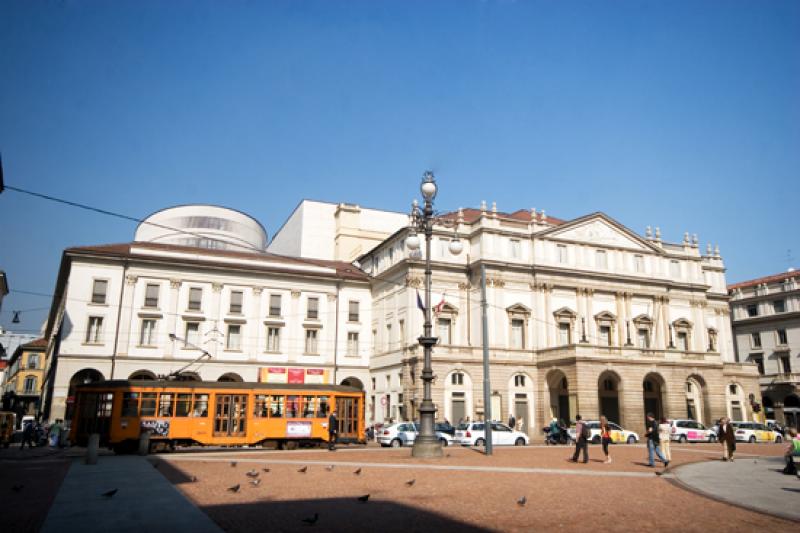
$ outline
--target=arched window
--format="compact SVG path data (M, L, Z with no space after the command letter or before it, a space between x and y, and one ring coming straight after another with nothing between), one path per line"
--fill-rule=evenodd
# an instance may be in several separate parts
M514 378L514 386L517 387L525 387L526 381L525 376L523 375L515 375Z
M451 374L451 383L454 385L463 385L464 381L464 374L459 372L454 372L456 373Z

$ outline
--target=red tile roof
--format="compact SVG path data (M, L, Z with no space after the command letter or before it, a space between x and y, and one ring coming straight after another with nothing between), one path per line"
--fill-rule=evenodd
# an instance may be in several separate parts
M23 345L22 344L22 349L41 348L46 348L49 342L44 338L39 338Z
M763 277L751 280L735 283L727 286L728 290L733 290L735 289L759 285L765 283L779 282L791 278L800 277L800 271L790 271Z
M131 253L131 248L135 247L139 249L151 249L155 251L169 251L200 254L210 257L219 257L266 261L286 265L287 269L271 266L265 266L263 270L297 273L288 267L295 266L314 266L332 269L336 271L336 278L365 281L369 279L367 275L351 264L346 262L294 257L265 252L257 252L222 250L147 242L125 243L66 248L65 253L94 253L124 257L150 258L164 260L164 257L156 255L149 256L145 253ZM197 259L196 261L215 265L213 259ZM229 267L230 263L218 263Z

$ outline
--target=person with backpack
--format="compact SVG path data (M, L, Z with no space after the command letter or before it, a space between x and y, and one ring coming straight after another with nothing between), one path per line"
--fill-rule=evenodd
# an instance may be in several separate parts
M570 461L574 462L578 462L578 456L582 449L583 461L584 464L588 463L588 443L591 433L591 432L587 424L582 421L582 417L580 415L576 415L576 446L574 454Z
M800 437L794 428L787 428L786 433L788 437L786 451L785 450L786 465L782 473L789 475L797 475L798 471L793 458L800 456Z
M647 433L646 431L648 450L648 467L655 467L654 453L664 465L666 469L669 464L669 460L664 457L661 451L660 447L659 424L652 413L647 413L646 417L647 423Z

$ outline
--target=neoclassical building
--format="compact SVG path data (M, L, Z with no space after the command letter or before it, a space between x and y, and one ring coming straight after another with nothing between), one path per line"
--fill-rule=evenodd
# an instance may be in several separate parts
M254 218L227 208L193 205L162 210L143 221L131 243L68 248L63 254L46 331L48 346L44 415L50 419L69 417L76 384L104 379L151 379L181 371L183 379L288 383L345 383L360 387L369 384L369 327L371 317L369 277L347 262L287 257L266 252L267 233Z
M767 418L774 418L782 424L800 428L800 273L792 269L786 272L729 285L731 313L737 360L755 364L758 369L764 408Z
M659 229L639 235L600 212L567 221L556 219L534 210L503 213L483 205L481 209L464 209L446 216L457 223L457 236L464 244L464 252L453 257L447 248L454 230L436 226L431 255L435 334L440 340L433 353L434 397L439 419L483 418L480 267L485 264L487 280L492 418L505 420L512 411L533 436L553 417L570 420L578 413L591 419L603 414L627 428L642 432L645 412L652 411L658 416L693 418L708 424L725 414L736 420L751 418L750 395L760 396L756 365L736 360L731 333L724 265L717 248L701 253L696 236L675 244L662 241ZM409 229L402 228L359 259L362 268L372 276L372 334L374 350L370 362L373 395L368 400L368 411L375 421L413 417L422 397L422 353L416 339L422 332L423 313L417 307L417 293L423 291L424 256L411 254L404 245Z

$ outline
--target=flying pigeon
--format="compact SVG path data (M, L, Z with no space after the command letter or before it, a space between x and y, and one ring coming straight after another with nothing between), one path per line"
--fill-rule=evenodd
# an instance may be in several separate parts
M227 490L234 493L238 493L240 490L240 484L235 484L237 485L228 488Z
M319 518L319 514L315 513L313 517L310 517L302 519L303 522L311 526L312 526L317 522Z
M367 495L361 496L357 498L359 502L366 503L369 499L370 495L369 494L365 494Z
M113 497L118 491L118 489L116 488L102 494L102 496L109 498Z

